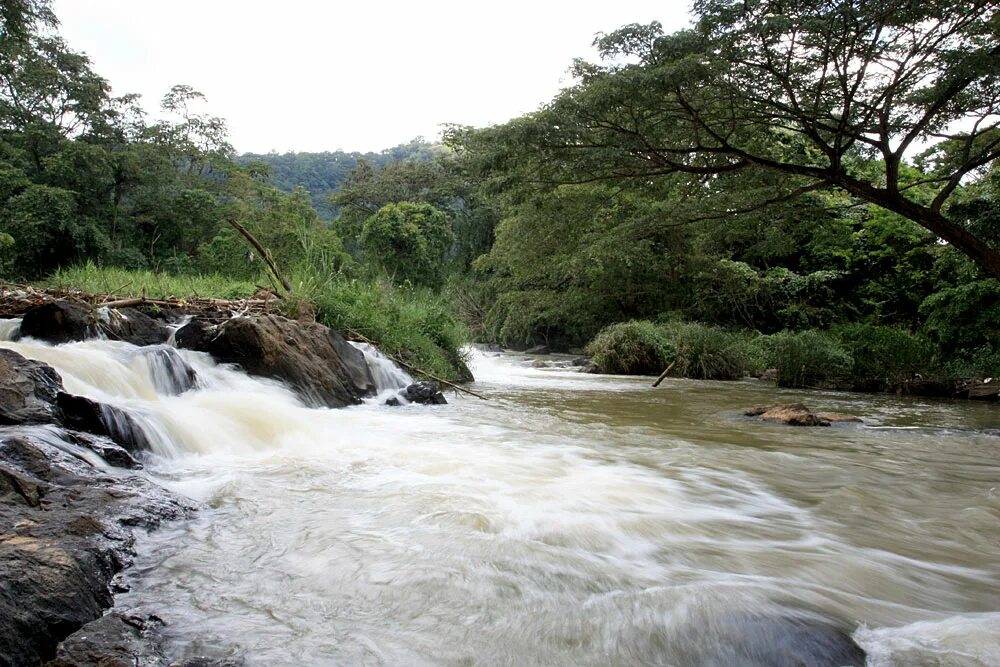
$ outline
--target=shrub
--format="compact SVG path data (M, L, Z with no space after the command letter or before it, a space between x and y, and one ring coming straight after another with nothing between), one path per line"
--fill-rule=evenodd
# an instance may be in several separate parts
M848 324L834 328L831 332L838 340L842 348L851 356L853 361L851 375L854 386L860 389L882 389L913 378L917 373L926 376L936 373L938 368L937 351L932 342L923 336L895 327L866 324Z
M743 378L752 368L749 344L750 336L733 333L719 328L697 323L673 323L662 326L676 352L675 374L696 379L734 380Z
M849 378L854 361L848 352L842 348L836 339L829 334L813 330L808 330L796 333L784 332L767 337L766 345L768 364L778 370L777 384L786 387L840 386Z
M657 375L676 358L676 351L663 328L648 321L630 321L610 325L601 330L587 346L587 353L592 356L596 365L603 371L609 373L644 375Z

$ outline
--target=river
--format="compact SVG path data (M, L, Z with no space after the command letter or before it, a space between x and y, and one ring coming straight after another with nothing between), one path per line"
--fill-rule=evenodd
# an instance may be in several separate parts
M158 615L177 654L241 655L252 665L726 665L733 637L758 619L823 618L844 627L869 654L869 666L1000 666L1000 434L1000 409L994 405L837 393L785 391L754 381L726 383L669 379L653 390L647 378L582 375L568 368L532 368L521 356L471 352L476 388L490 400L449 394L450 405L387 407L378 402L340 410L307 410L282 386L215 365L205 354L180 351L199 373L201 388L174 397L159 392L150 359L124 343L93 341L59 346L7 341L1 344L56 366L69 391L117 405L140 417L155 437L146 470L160 483L205 504L195 518L145 535L117 606ZM740 416L747 407L794 400L863 417L865 424L809 429L762 423Z

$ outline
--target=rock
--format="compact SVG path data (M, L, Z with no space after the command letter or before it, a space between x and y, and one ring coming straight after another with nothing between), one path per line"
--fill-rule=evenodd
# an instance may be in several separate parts
M69 439L60 447L50 426L0 428L0 573L0 664L35 665L55 657L58 642L85 624L100 617L113 602L110 585L115 574L128 564L133 556L133 527L152 529L164 521L180 518L193 509L186 501L134 474L106 475L70 453L74 443Z
M99 336L98 317L96 310L82 304L58 301L33 307L24 313L21 325L21 335L57 344L84 340Z
M984 380L974 380L969 382L966 389L968 398L972 400L993 401L1000 399L1000 382L992 378Z
M178 329L174 335L174 342L177 347L196 350L201 350L215 334L217 326L206 319L197 318L191 321Z
M548 367L548 363L545 361L540 359L532 360L530 365L534 368L544 368Z
M190 324L175 335L176 344L185 346L193 340L197 346L192 349L210 353L218 362L238 364L251 374L284 381L310 406L340 407L360 403L360 398L374 395L376 387L362 352L353 347L338 333L318 323L293 321L276 315L263 315L255 318L233 318L218 326L212 335L201 334L181 335Z
M428 381L420 381L411 384L404 389L401 393L402 397L411 403L434 404L447 404L447 401L439 389L438 384Z
M579 373L596 374L600 374L601 372L600 368L596 364L591 361L584 365L579 368Z
M57 396L56 401L60 423L74 430L84 431L109 438L129 452L137 452L151 449L151 441L145 429L128 413L114 406L99 403L88 398L61 392Z
M865 667L866 654L845 631L830 623L819 619L791 617L758 617L734 615L716 619L718 640L704 646L698 664L711 665L738 665L742 667Z
M585 367L588 365L593 363L591 359L587 357L576 357L571 361L570 365L574 367Z
M184 658L172 663L165 655L161 633L163 622L154 615L143 616L138 614L112 611L102 617L87 624L59 644L55 659L47 663L46 667L148 667L237 667L245 663L239 658L210 658L199 656Z
M98 310L99 316L99 326L110 339L124 341L139 346L156 345L165 343L169 338L171 331L169 327L134 308L108 309L102 308Z
M33 307L25 312L21 324L21 335L57 344L90 339L104 334L110 339L123 341L141 346L165 343L170 332L166 325L133 308L112 309L96 308L82 304L63 301L56 301Z
M62 389L62 379L54 369L44 363L27 359L13 350L0 349L0 424L12 425L16 424L47 423L53 421L55 411L54 404L57 395Z
M537 345L524 351L525 354L540 355L546 355L550 354L550 348L546 345Z
M776 382L778 379L779 372L777 368L769 368L762 371L758 379L763 381Z
M743 414L747 416L759 416L763 421L775 422L798 426L830 426L830 422L814 414L803 404L795 403L750 409Z

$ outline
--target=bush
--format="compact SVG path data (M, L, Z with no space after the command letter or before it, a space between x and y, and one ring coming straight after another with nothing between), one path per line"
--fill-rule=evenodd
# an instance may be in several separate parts
M850 376L854 362L848 351L844 349L834 337L826 333L813 330L808 330L796 333L784 332L767 337L766 344L768 365L777 369L778 374L777 382L780 387L841 386Z
M587 346L587 353L592 356L595 364L604 372L611 373L641 375L657 375L676 358L677 351L669 339L664 329L648 321L631 321L609 325L601 330Z
M938 368L937 351L932 342L925 337L896 327L861 324L836 326L831 332L838 340L841 346L852 358L851 378L856 389L881 390L912 378L918 374L928 376L936 373Z
M696 379L729 380L742 379L752 368L752 357L749 344L750 336L733 333L719 328L697 323L672 323L663 326L663 330L670 340L676 352L676 363L673 374Z

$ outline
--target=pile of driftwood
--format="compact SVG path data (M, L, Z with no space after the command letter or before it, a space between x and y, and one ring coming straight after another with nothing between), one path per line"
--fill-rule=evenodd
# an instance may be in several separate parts
M250 297L230 300L214 298L194 297L179 298L172 296L160 299L148 298L144 295L123 298L110 294L94 294L75 289L41 288L20 284L0 284L0 318L18 317L33 307L58 300L82 303L98 308L103 307L114 308L152 306L167 309L179 309L189 312L227 312L232 315L261 314L275 311L280 300L273 292L263 287Z

